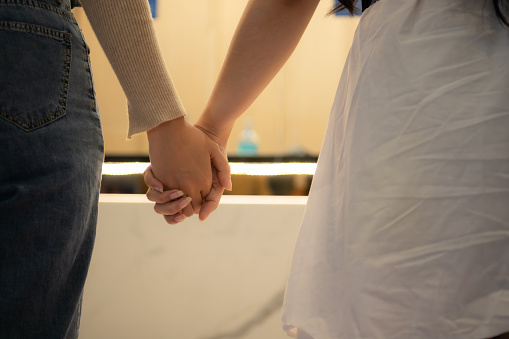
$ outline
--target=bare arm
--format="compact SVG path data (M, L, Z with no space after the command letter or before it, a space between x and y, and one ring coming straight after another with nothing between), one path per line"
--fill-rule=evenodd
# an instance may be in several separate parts
M286 62L295 49L309 22L320 0L250 0L238 26L219 77L205 110L196 125L202 129L221 145L225 146L234 123L237 118L246 110L265 88Z

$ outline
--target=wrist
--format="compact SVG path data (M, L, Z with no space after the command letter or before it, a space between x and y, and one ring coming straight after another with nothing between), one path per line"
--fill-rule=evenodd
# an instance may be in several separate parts
M207 117L204 113L198 120L194 126L201 130L210 138L214 141L221 146L226 147L234 122L227 124Z
M184 117L180 117L172 120L166 121L147 131L147 135L149 143L153 142L162 137L168 137L168 135L173 135L178 132L182 130L185 126L186 122Z

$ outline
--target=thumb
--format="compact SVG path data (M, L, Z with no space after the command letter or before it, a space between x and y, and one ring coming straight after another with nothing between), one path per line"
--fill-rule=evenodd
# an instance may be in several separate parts
M223 187L229 191L232 191L231 172L230 165L229 165L226 153L226 151L223 147L212 141L213 145L210 152L211 160L211 164L215 167L217 171L217 175L219 182Z

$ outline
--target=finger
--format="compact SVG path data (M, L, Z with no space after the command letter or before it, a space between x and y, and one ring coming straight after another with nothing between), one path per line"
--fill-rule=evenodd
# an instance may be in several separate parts
M186 217L190 217L194 215L194 207L192 205L193 200L191 200L191 204L189 204L184 208L182 210L182 214Z
M188 197L186 198L180 199L165 203L156 203L154 207L155 212L159 214L166 215L174 215L181 212L181 210L187 206L191 200L191 199L192 198Z
M212 184L212 168L209 162L208 167L208 174L205 174L198 177L192 182L193 186L182 186L181 188L186 194L192 198L191 205L194 214L198 214L202 206L203 199L209 192L211 188ZM183 213L187 216L186 212Z
M221 185L217 185L212 188L212 189L203 204L200 211L199 215L199 219L202 221L206 219L218 206L222 195L225 188Z
M226 151L221 149L218 144L214 143L216 146L212 148L210 152L211 156L211 161L212 165L216 168L217 172L217 176L221 185L225 188L230 191L232 190L231 173L231 169L227 158Z
M179 198L183 196L184 194L182 191L178 190L170 190L162 192L162 193L152 188L149 188L146 194L148 200L156 203L163 204Z
M202 192L198 192L198 194L192 195L192 200L190 206L191 206L193 210L193 214L198 214L202 206L203 200L201 193Z
M213 181L212 187L209 193L205 198L201 209L199 215L199 219L202 221L206 219L218 206L222 195L224 191L224 187L220 184L217 176L218 172L214 167L212 170L212 183Z
M179 214L171 215L164 215L164 218L167 223L172 225L177 224L185 220L187 218L181 213L177 213Z
M163 184L158 180L155 177L152 170L152 165L149 165L144 172L144 179L146 184L149 188L153 188L155 190L159 192L163 192Z

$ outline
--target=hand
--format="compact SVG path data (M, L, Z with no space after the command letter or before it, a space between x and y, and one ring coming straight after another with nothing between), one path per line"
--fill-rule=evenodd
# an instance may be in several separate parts
M230 168L225 155L216 143L200 130L187 123L183 117L159 125L155 128L148 131L149 143L149 152L152 164L151 170L154 176L163 184L163 189L179 189L192 198L191 204L185 207L182 212L185 216L189 217L195 213L199 213L202 221L216 208L224 188L231 189ZM202 214L200 211L204 198L207 207Z
M202 222L204 220L218 207L220 200L225 188L221 183L218 177L218 171L214 166L212 169L212 185L211 189L209 193L205 198L201 209L199 213L199 218ZM231 190L231 182L229 182L228 190Z
M182 209L186 207L192 199L190 197L186 197L182 191L174 190L163 191L163 184L154 177L150 164L144 172L144 178L145 182L149 188L146 194L148 200L156 203L154 207L155 212L164 216L167 223L172 224L176 224L185 220L186 216L182 213Z
M186 197L182 191L173 190L163 191L163 184L156 179L152 171L151 165L149 165L144 173L144 178L145 182L149 188L146 194L148 200L156 203L154 209L158 214L162 214L167 223L174 224L184 221L186 217L180 210L186 206L191 201L191 197ZM199 219L204 220L216 209L218 205L223 192L224 188L220 183L217 176L217 170L212 168L213 173L212 184L212 189L205 199L199 214Z

